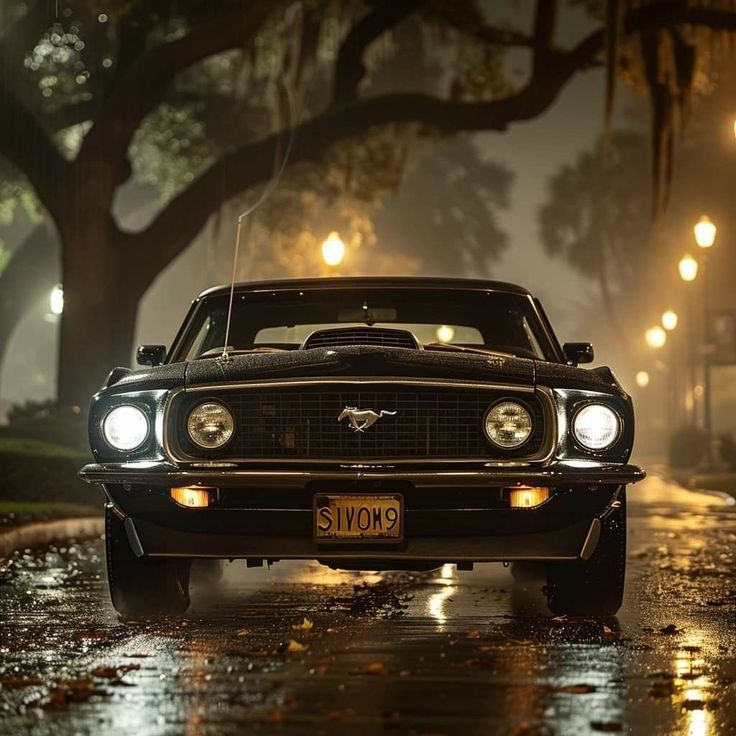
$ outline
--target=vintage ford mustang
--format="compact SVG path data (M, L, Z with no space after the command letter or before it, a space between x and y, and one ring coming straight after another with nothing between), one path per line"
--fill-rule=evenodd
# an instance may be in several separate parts
M250 566L286 559L315 559L334 568L429 570L448 562L469 570L475 562L499 561L545 565L547 604L554 613L613 615L622 603L626 557L626 486L645 477L641 469L628 463L634 438L632 402L608 368L583 369L576 366L594 359L590 343L559 343L538 300L519 286L487 281L416 278L336 278L244 284L210 289L195 300L169 351L158 345L138 348L139 371L116 367L92 402L88 426L95 462L80 470L84 480L101 483L105 493L107 571L113 604L123 616L184 612L189 604L189 573L192 560L245 558Z

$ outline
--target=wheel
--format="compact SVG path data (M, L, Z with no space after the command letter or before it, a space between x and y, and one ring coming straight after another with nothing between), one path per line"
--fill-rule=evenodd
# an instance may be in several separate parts
M131 548L122 521L109 505L105 507L105 534L107 573L112 605L123 618L163 615L175 615L184 613L189 605L189 576L190 560L137 558Z
M597 547L589 559L566 563L550 564L547 569L547 581L546 592L548 606L551 612L557 615L567 614L574 615L614 616L622 605L625 579L627 522L625 487L620 489L617 502L601 520L601 533Z

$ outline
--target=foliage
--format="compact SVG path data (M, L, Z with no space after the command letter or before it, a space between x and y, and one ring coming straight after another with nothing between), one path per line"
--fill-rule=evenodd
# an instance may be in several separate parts
M592 150L581 153L573 164L566 164L550 180L548 198L538 214L540 237L545 250L552 256L562 258L583 275L599 278L603 272L614 288L621 289L632 286L646 255L646 246L649 235L649 188L641 173L641 159L647 154L646 142L637 133L622 131L614 134L604 150L599 144Z

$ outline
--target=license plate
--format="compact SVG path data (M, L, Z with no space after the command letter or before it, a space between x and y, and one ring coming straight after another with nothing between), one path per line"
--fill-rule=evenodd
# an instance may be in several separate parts
M385 540L396 541L402 538L403 497L397 494L365 495L344 495L316 494L314 501L314 533L317 540L327 541L332 540Z

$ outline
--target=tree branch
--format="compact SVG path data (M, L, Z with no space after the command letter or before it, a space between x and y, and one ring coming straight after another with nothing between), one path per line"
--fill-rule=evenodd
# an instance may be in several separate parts
M30 112L20 103L13 93L0 87L0 153L18 168L29 180L43 204L55 218L59 213L58 181L67 173L69 165Z
M80 156L87 155L88 150L94 157L102 151L109 158L123 158L140 121L161 101L168 83L182 70L210 56L231 49L247 45L268 19L285 4L285 0L249 3L244 9L218 18L195 28L184 37L153 48L132 61L116 88L112 90L101 113L83 144Z
M275 158L286 136L294 135L295 139L289 164L319 160L334 142L368 131L372 127L389 124L418 123L446 133L476 130L505 130L510 123L534 118L547 108L579 66L587 63L585 54L596 53L600 46L589 41L571 52L553 57L549 62L544 76L536 76L521 92L504 99L471 103L448 101L421 94L390 94L330 108L323 114L298 126L295 130L280 133L238 149L216 163L188 188L170 202L144 232L122 234L121 247L127 255L129 267L150 280L188 245L213 213L226 201L239 193L268 181L273 174Z
M382 0L376 7L355 24L347 34L340 47L336 63L333 90L333 100L341 103L354 102L357 98L357 89L366 72L363 56L368 46L385 32L426 4L427 0Z

